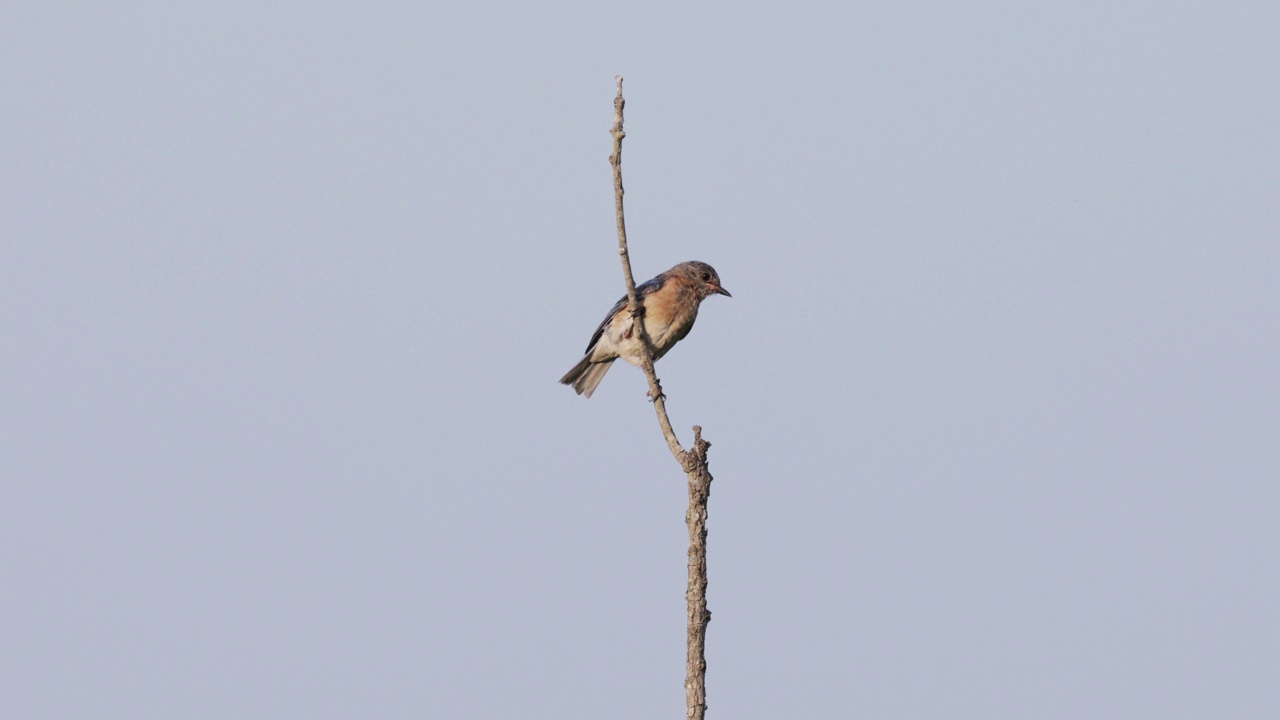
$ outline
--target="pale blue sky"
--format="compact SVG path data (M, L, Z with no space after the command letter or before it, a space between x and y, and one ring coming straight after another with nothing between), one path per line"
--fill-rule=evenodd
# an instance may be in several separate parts
M691 258L713 264L735 297L709 299L692 334L658 365L681 439L698 422L711 442L709 717L720 718L1273 718L1280 707L1280 92L1280 5L1260 2L647 4L555 3L8 3L0 11L0 710L4 718L659 718L683 712L685 484L658 431L639 371L618 366L588 402L557 384L623 288L615 247L609 152L614 74L627 77L626 207L638 280Z

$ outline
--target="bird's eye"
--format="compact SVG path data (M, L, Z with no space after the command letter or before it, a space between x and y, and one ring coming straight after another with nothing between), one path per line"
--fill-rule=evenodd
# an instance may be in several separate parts
M710 279L710 274L706 272L702 273L701 279L705 282L709 281Z

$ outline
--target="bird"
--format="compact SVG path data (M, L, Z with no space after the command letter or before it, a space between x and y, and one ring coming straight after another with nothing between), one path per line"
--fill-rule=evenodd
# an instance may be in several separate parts
M698 261L687 261L679 264L636 287L636 295L643 308L644 329L650 342L650 351L655 361L663 356L678 342L688 335L696 319L700 303L712 294L733 297L722 285L717 272L708 264ZM590 398L615 360L620 358L636 366L642 365L643 345L635 330L627 296L623 296L611 309L592 337L582 358L559 382L573 387L577 394Z

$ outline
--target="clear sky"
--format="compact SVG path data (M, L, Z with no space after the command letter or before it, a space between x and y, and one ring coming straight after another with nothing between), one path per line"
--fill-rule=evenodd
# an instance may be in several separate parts
M640 372L618 365L590 401L557 384L623 288L614 233L608 133L616 73L627 77L626 206L638 280L692 258L712 263L734 297L709 299L691 335L657 365L681 439L701 423L711 448L709 718L1275 718L1280 699L1280 5L1273 2L1120 2L1096 3L4 3L0 17L0 710L2 718L657 718L683 713L686 482L659 435Z

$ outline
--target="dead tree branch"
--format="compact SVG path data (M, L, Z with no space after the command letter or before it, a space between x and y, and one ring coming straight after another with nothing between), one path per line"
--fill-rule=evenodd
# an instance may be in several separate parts
M706 539L707 506L712 478L708 468L707 451L711 444L701 438L701 426L694 426L694 445L687 452L681 445L672 428L665 407L665 397L654 368L651 343L643 322L644 310L638 299L629 257L625 227L621 162L625 102L622 90L623 78L618 75L614 122L612 127L613 151L610 160L613 169L619 251L632 317L646 351L643 357L642 368L649 382L650 393L661 430L673 455L687 475L689 488L689 507L685 517L689 532L687 604L686 720L703 720L706 708L705 677L705 642L706 628L711 616L706 603L707 576Z

